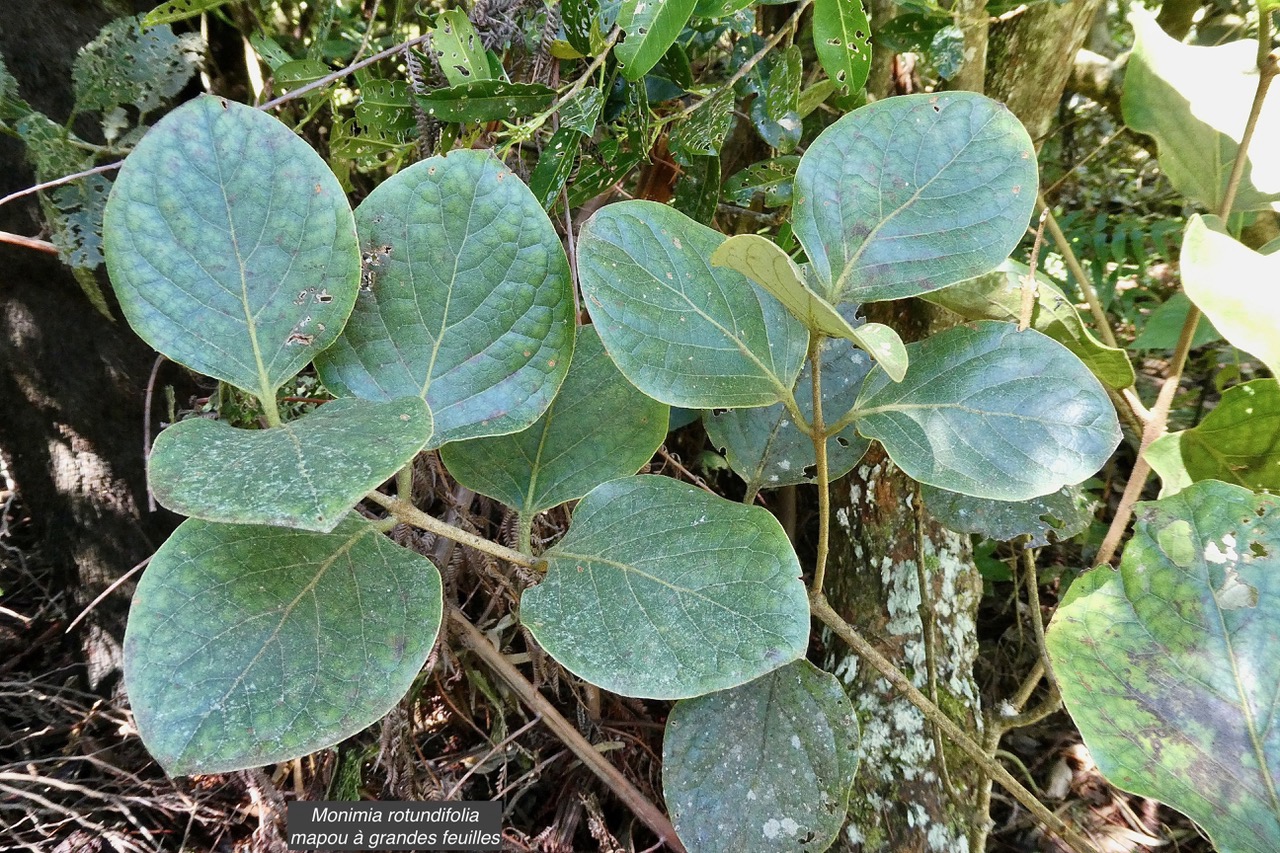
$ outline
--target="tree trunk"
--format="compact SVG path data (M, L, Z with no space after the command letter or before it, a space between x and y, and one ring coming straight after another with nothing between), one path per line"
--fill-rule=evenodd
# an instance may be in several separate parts
M143 452L143 394L155 356L120 319L110 323L90 305L71 274L55 256L0 243L0 451L37 530L39 559L52 573L51 588L70 597L62 616L73 615L129 568L149 555L172 527L174 518L166 513L147 514ZM102 25L122 12L115 3L61 0L42 5L38 14L9 14L0 31L0 50L26 101L59 122L72 110L71 67L77 50L95 36ZM117 669L129 589L107 599L78 630L93 686ZM20 142L0 136L0 196L34 183ZM32 196L0 207L0 230L32 236L42 228Z
M982 741L982 709L972 669L978 650L975 622L982 586L967 539L937 525L920 504L916 485L891 463L877 444L851 473L832 485L833 539L826 593L832 606L908 676L975 740ZM826 635L827 665L847 686L862 726L861 763L851 799L850 817L836 849L875 853L965 853L984 832L989 816L981 812L981 774L968 758L936 735L921 713L840 644ZM1098 0L1078 0L1065 6L1040 4L990 28L985 79L986 94L1009 105L1037 141L1049 131L1075 54L1089 29ZM869 319L894 325L906 340L920 339L936 319L933 309L918 303L885 303L871 306ZM974 48L978 48L983 28L977 25L977 4L959 3L973 23ZM921 605L921 576L927 600Z

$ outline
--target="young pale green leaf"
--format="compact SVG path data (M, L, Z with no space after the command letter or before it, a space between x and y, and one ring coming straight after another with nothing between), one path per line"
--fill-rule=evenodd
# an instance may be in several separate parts
M260 111L216 97L202 96L172 111L146 135L125 162L114 185L104 213L104 246L108 270L127 321L146 342L169 358L270 401L276 389L338 337L355 301L360 279L360 258L352 213L339 183L322 159L283 124Z
M1221 852L1280 850L1280 762L1280 728L1273 724L1279 710L1276 686L1280 681L1280 657L1274 653L1280 626L1280 501L1232 485L1208 480L1191 486L1172 497L1140 505L1134 535L1125 548L1119 572L1099 567L1073 583L1050 624L1046 640L1064 702L1098 766L1112 783L1130 792L1163 801L1197 821Z
M968 496L922 484L921 497L926 510L944 526L956 532L980 535L998 541L1008 541L1027 535L1026 547L1043 547L1054 541L1065 541L1086 529L1093 519L1094 503L1079 486L1065 486L1050 494L1023 501L1000 501Z
M704 416L704 425L714 446L724 450L731 467L753 490L816 482L816 458L812 439L796 426L782 403L767 407L729 410ZM832 422L852 408L872 364L866 353L839 339L824 341L822 365L822 399L826 420ZM832 480L844 475L862 458L869 444L852 425L827 438L828 472ZM796 383L795 398L806 419L812 420L812 367L807 361Z
M860 0L815 0L813 18L813 42L820 63L830 79L851 93L856 92L862 88L869 74L871 62L871 28Z
M1269 490L1280 493L1280 386L1275 379L1260 379L1230 388L1224 392L1219 403L1199 424L1181 433L1180 450L1186 471L1193 481L1213 479L1236 484L1255 491Z
M1188 221L1181 252L1180 262L1184 289L1187 295L1231 344L1259 358L1274 375L1280 375L1280 303L1275 298L1275 288L1280 279L1280 254L1262 255L1241 244L1225 232L1219 218L1196 215Z
M593 325L579 327L572 362L560 391L543 417L521 433L446 444L440 456L451 474L464 485L529 515L580 497L603 482L636 473L660 446L667 432L668 407L641 393L620 374L605 352Z
M433 444L522 430L543 414L564 378L573 349L573 304L568 261L554 228L528 188L487 151L462 150L417 163L380 184L357 209L356 218L369 266L366 281L344 335L315 361L325 385L348 395L381 401L409 395L424 396L435 418Z
M329 534L268 527L218 524L192 519L183 523L153 557L134 594L124 644L125 685L143 742L169 774L218 773L288 760L337 743L378 720L404 696L433 646L442 619L442 588L438 572L426 558L393 544L366 521L351 515Z
M678 702L670 713L663 743L663 792L679 837L690 850L822 851L832 844L845 819L850 791L858 766L859 728L851 701L837 678L802 659L737 688Z
M1166 35L1151 14L1135 6L1128 15L1136 37L1125 75L1121 102L1126 125L1157 140L1160 167L1177 190L1215 211L1221 210L1230 176L1255 93L1258 77L1256 40L1245 40L1212 47L1187 46ZM1280 100L1266 98L1247 156L1247 163L1232 211L1259 210L1280 204L1280 159L1273 153L1280 149Z
M432 416L424 401L414 396L381 403L352 399L336 400L297 420L266 430L239 430L224 423L200 418L179 422L159 434L148 461L148 480L158 503L176 512L205 520L241 524L265 524L324 532L332 530L363 495L395 474L429 442L432 432Z
M164 24L172 23L188 19L226 4L230 0L172 0L172 2L165 2L153 9L144 16L141 23L144 29Z
M799 156L787 155L756 163L738 172L726 179L723 190L726 202L743 206L749 206L757 194L762 195L766 207L783 206L790 203L793 193L793 180L800 161Z
M554 100L556 91L537 83L511 83L499 80L487 79L451 86L417 96L418 102L428 115L441 121L455 123L505 121L535 114L547 108Z
M836 305L844 301L867 302L916 296L986 273L1007 258L1025 231L1036 199L1037 181L1035 150L1025 129L1005 106L972 92L947 92L883 99L856 110L827 128L806 150L795 177L794 230L814 267L824 299Z
M901 381L909 365L906 350L901 338L889 327L873 322L854 327L829 303L805 286L802 272L784 251L769 239L758 235L744 234L728 238L711 256L711 264L731 268L753 280L775 297L814 334L847 339L857 344L878 362L894 381Z
M452 9L439 13L431 30L431 47L450 86L456 86L480 80L492 79L487 55L476 30L462 9Z
M549 569L545 580L522 595L521 619L542 647L575 674L607 690L627 696L672 699L693 697L746 683L804 655L809 634L809 608L796 557L780 524L764 509L731 502L667 478L639 475L596 486L577 506L569 533L545 555Z
M1068 349L1034 330L1018 331L1012 323L982 322L973 327L954 327L908 347L911 365L903 382L895 384L880 370L874 370L866 381L856 408L859 433L880 441L894 462L914 479L952 492L1014 502L1048 494L1065 485L1076 484L1098 471L1122 437L1112 404L1100 383Z
M646 201L629 201L602 207L582 228L578 243L579 276L585 304L611 357L625 376L646 394L670 405L697 408L763 406L782 400L790 393L805 357L808 331L776 301L735 271L710 265L709 257L726 238L669 207Z
M621 65L622 76L635 83L654 67L679 36L697 4L697 0L623 0L617 21L624 34L623 41L613 49Z
M1085 325L1074 305L1050 278L1038 273L1035 280L1036 296L1031 317L1031 327L1061 343L1083 361L1100 381L1118 391L1134 384L1134 371L1124 350L1107 346L1095 338ZM992 272L944 289L927 294L923 298L954 312L968 320L1018 321L1021 314L1022 287L1030 269L1025 265L1008 259Z
M1184 433L1180 431L1166 434L1151 442L1142 453L1144 459L1148 462L1152 470L1161 478L1161 488L1158 497L1162 499L1176 494L1190 485L1193 481L1184 464L1182 455L1181 444Z

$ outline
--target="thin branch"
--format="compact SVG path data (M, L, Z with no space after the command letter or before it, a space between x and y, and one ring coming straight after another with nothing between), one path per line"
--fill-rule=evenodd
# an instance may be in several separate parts
M429 32L379 52L278 97L259 106L258 109L265 111L276 107L286 102L328 85L378 61L389 58L402 51L430 40L431 35Z
M118 169L124 162L121 160L40 183L9 194L0 199L0 206L22 197L50 189L84 178Z
M8 232L0 231L0 243L7 243L51 254L58 254L59 250L53 243Z
M503 546L434 518L406 502L376 491L365 494L365 498L385 508L401 522L444 537L524 568L542 571L545 567L545 562L536 560L520 552Z
M1084 295L1088 304L1099 333L1107 345L1117 349L1118 344L1097 294L1085 273L1066 236L1060 227L1048 206L1043 195L1039 195L1036 204L1045 218L1045 223L1058 249Z
M149 556L114 581L76 616L67 626L63 633L70 633L74 627L80 623L103 600L136 573L146 567L153 557Z
M478 655L491 670L502 679L524 704L541 717L549 729L593 772L602 780L627 807L673 850L683 853L685 849L667 817L652 803L577 730L493 645L459 610L450 606L449 615L455 634L466 647Z
M813 414L811 426L811 437L815 452L816 470L816 482L818 489L818 516L819 526L816 558L812 589L815 594L822 594L829 551L830 529L830 495L829 470L827 454L827 433L824 422L821 394L821 349L824 338L818 334L812 334L809 348L809 357L812 374L812 394Z

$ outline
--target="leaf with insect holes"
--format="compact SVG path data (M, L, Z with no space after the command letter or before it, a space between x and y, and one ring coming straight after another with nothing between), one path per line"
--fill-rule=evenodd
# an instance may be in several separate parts
M555 98L555 90L537 83L513 83L489 79L459 84L416 96L420 105L427 115L440 121L456 123L500 121L508 121L537 113L549 106Z
M475 81L492 79L488 58L479 36L463 9L451 9L440 13L437 17L431 30L431 47L450 86L456 86Z
M606 206L595 213L582 229L578 244L578 266L584 300L607 350L624 375L649 396L675 406L706 408L770 405L788 396L805 356L809 332L774 299L736 271L711 265L708 258L726 238L667 206L645 201L628 201Z
M1131 793L1160 800L1187 815L1203 828L1219 851L1266 853L1280 849L1280 729L1274 723L1280 708L1280 657L1274 652L1280 632L1280 499L1217 481L1195 483L1172 497L1137 505L1134 534L1126 545L1118 572L1105 565L1083 575L1070 586L1047 629L1046 644L1065 704L1099 768L1113 785Z
M294 421L266 430L241 430L221 422L195 418L179 422L159 433L148 461L148 480L158 502L170 510L205 520L246 524L266 524L326 532L333 529L362 496L394 475L430 441L433 420L425 402L416 396L380 403L348 398L334 401Z
M1022 500L1051 493L1062 486L1079 483L1100 469L1120 441L1121 435L1114 408L1101 384L1067 348L1034 330L1019 331L1012 323L982 322L973 327L955 327L908 346L911 364L903 381L895 384L877 367L866 380L855 410L860 434L879 441L896 464L915 480L954 492L1006 501Z
M579 326L572 362L561 389L543 417L521 433L449 443L442 448L441 457L448 470L462 485L530 515L582 496L600 483L637 472L652 456L666 436L668 420L667 407L641 393L622 376L606 354L593 325Z
M1038 182L1035 151L1026 130L1005 106L969 91L887 98L860 108L826 128L804 153L794 180L793 226L817 276L817 292L835 306L845 301L862 303L921 295L987 272L1009 256L1025 232L1034 204Z
M676 703L669 716L663 743L663 793L679 836L693 850L748 850L758 853L771 851L824 850L833 842L845 819L850 791L858 766L859 725L850 698L836 677L801 659L742 686Z
M623 77L628 81L637 82L652 69L677 39L693 12L698 0L622 0L617 22L624 35L623 41L613 49L620 64Z
M548 566L546 579L523 593L520 618L541 646L568 670L600 687L627 696L674 699L701 695L741 684L804 656L809 634L809 608L798 561L780 524L767 510L734 503L662 476L636 476L611 481L594 488L576 507L568 534L544 555Z
M352 514L330 533L187 520L153 556L134 593L124 643L125 685L143 742L170 776L225 772L289 760L338 743L380 719L405 695L435 642L442 618L442 587L439 573L426 558L392 543L372 524Z
M106 205L103 230L107 267L123 311L131 326L148 344L171 359L271 402L277 389L337 338L354 304L361 272L354 220L342 188L324 161L286 126L261 111L212 96L202 96L174 110L152 128L125 161Z
M711 264L731 268L750 278L775 297L814 334L847 339L855 343L873 357L895 381L901 381L908 365L906 349L899 336L890 327L871 322L854 327L831 305L806 286L803 274L786 253L769 239L756 235L745 234L731 237L721 244L711 256Z
M431 444L519 431L540 418L563 380L572 352L574 329L570 270L560 239L532 192L488 151L460 150L419 162L381 183L355 212L362 242L369 259L369 279L342 337L315 361L325 385L349 396L383 400L412 395L425 397L434 417L435 434Z
M870 72L871 60L871 28L860 0L815 0L813 16L813 43L820 63L830 79L851 93L856 92L862 88Z

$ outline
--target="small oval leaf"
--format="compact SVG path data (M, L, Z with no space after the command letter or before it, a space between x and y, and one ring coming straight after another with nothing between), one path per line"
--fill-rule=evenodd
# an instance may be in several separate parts
M1006 501L1022 500L1051 493L1062 486L1079 483L1100 469L1122 438L1113 406L1101 384L1067 348L1034 330L1019 332L1013 324L983 322L974 327L955 327L908 346L911 363L903 382L895 384L878 368L868 377L857 405L859 433L880 441L894 462L916 480L954 492Z
M442 587L438 572L426 558L395 545L366 520L350 515L330 534L254 526L217 524L194 519L184 522L154 555L135 592L124 643L125 685L143 742L169 774L218 773L292 759L339 742L381 718L405 695L432 647L442 619Z
M537 113L551 105L555 98L555 90L537 83L511 83L500 80L488 79L459 84L418 95L417 99L422 109L431 117L443 122L459 123L474 122L509 121Z
M916 296L987 272L1009 256L1026 230L1034 204L1038 183L1035 151L1026 130L1006 107L982 96L964 91L888 98L862 107L828 127L806 150L795 177L793 227L814 268L822 294L830 303L875 301Z
M352 214L339 183L322 159L287 127L261 111L212 96L201 96L172 111L151 129L126 160L115 183L104 214L104 245L108 270L126 318L141 338L171 359L269 401L277 388L338 337L355 301L361 267Z
M367 264L365 284L343 337L315 361L325 385L351 396L380 400L412 395L425 397L436 421L433 445L468 438L522 430L544 413L568 369L574 334L570 268L559 238L531 191L489 152L464 150L419 162L382 183L359 205L357 220Z
M820 63L830 79L850 93L858 92L866 82L871 66L871 28L860 0L815 0L813 16L813 43Z
M647 201L628 201L603 207L583 226L578 243L579 276L584 300L608 352L624 375L648 395L676 407L705 408L770 405L788 395L806 355L808 331L777 302L737 272L712 266L708 259L725 237L668 207Z
M699 0L622 0L617 22L624 34L624 40L613 49L621 65L622 74L628 81L637 82L653 68L676 40L691 16Z
M440 456L452 475L465 486L530 515L580 497L603 482L636 473L652 456L667 435L668 407L641 393L620 374L605 352L593 325L579 327L572 363L560 391L543 417L521 433L445 444Z
M837 678L801 659L740 687L678 702L670 713L663 741L663 792L679 837L691 850L792 851L824 851L832 844L845 819L850 791L858 766L859 728L851 701ZM749 745L743 733L752 733Z
M521 618L540 645L569 670L598 686L622 695L666 699L686 698L736 686L802 657L808 642L809 609L797 559L781 526L765 509L737 504L661 476L636 476L601 484L578 503L568 535L544 555L549 569L545 580L522 595Z
M299 419L265 431L236 429L222 422L198 418L184 420L159 433L148 461L148 479L158 503L175 512L211 521L244 524L266 524L324 532L332 530L363 495L395 474L430 441L433 420L425 402L412 396L381 404L355 399L336 400Z
M1280 500L1215 480L1193 484L1174 496L1138 506L1138 520L1117 572L1102 566L1075 580L1052 618L1045 640L1065 703L1099 768L1113 784L1132 793L1157 799L1187 814L1208 833L1217 850L1262 852L1280 849L1280 729L1275 725L1280 662L1275 650L1280 618Z

